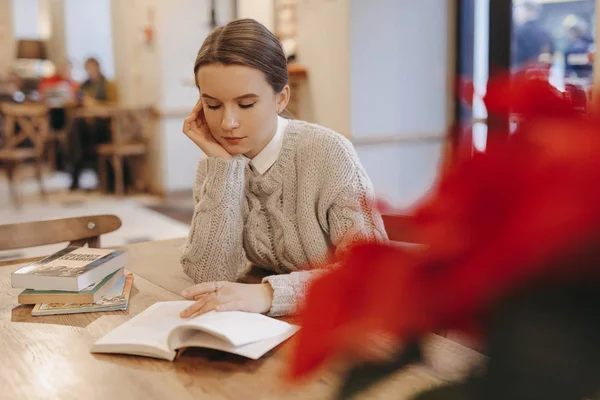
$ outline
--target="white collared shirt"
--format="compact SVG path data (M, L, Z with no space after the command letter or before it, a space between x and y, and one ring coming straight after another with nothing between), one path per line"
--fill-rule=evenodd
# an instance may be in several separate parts
M269 170L277 160L282 149L284 136L285 131L289 122L287 119L277 116L277 127L275 135L273 137L263 150L250 161L252 167L261 175Z

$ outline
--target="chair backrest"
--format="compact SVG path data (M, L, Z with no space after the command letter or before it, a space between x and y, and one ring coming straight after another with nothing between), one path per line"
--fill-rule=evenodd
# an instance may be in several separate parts
M1 109L4 116L4 132L3 149L14 149L18 147L29 139L37 152L41 154L44 149L45 144L49 134L49 123L48 110L44 105L34 104L2 104Z
M66 242L70 242L71 245L80 246L87 244L91 247L100 247L100 235L117 230L121 225L121 220L116 215L96 215L94 216L88 216L14 224L0 225L0 251Z
M405 215L383 214L382 217L389 240L399 242L418 244L422 244L415 232L414 225L414 221L412 216Z

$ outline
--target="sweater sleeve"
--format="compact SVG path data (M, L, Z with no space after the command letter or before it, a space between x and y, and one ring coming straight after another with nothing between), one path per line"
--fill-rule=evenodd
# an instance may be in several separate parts
M324 213L328 222L330 240L335 250L335 254L338 259L349 247L353 243L360 241L386 241L387 237L381 216L374 206L374 194L372 184L354 152L350 151L347 156L341 158L342 162L337 164L345 168L346 173L344 179L333 179L326 182L327 191L317 208L325 207ZM267 282L272 286L274 293L272 305L269 315L278 316L296 313L298 307L303 301L311 281L331 268L335 268L338 264L332 263L325 268L306 271L301 271L283 275L275 275L264 278L262 282ZM335 166L332 171L337 172ZM333 172L333 176L339 176Z
M193 279L195 283L218 281L235 281L245 274L248 265L243 245L245 186L245 172L246 160L241 157L235 157L231 160L226 160L215 158L205 158L200 161L197 169L194 190L195 209L188 238L181 257L181 262L184 272Z

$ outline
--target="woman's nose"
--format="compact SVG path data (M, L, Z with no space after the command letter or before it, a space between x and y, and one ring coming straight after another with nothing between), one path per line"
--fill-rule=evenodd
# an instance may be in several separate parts
M221 126L224 131L231 131L239 127L239 122L236 116L231 112L227 112L229 111L225 110L222 121L222 125Z

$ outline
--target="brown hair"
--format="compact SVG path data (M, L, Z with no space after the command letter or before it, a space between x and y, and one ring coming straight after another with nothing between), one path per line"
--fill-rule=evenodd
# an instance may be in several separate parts
M98 60L97 59L93 57L90 57L85 61L84 65L87 65L91 63L91 64L95 64L96 67L100 68L100 64Z
M276 93L280 93L288 82L288 74L286 57L281 44L277 37L264 26L253 19L239 19L231 22L212 31L205 40L198 53L194 66L194 76L196 77L199 68L205 65L215 64L232 65L241 65L251 67L263 72L268 83Z

